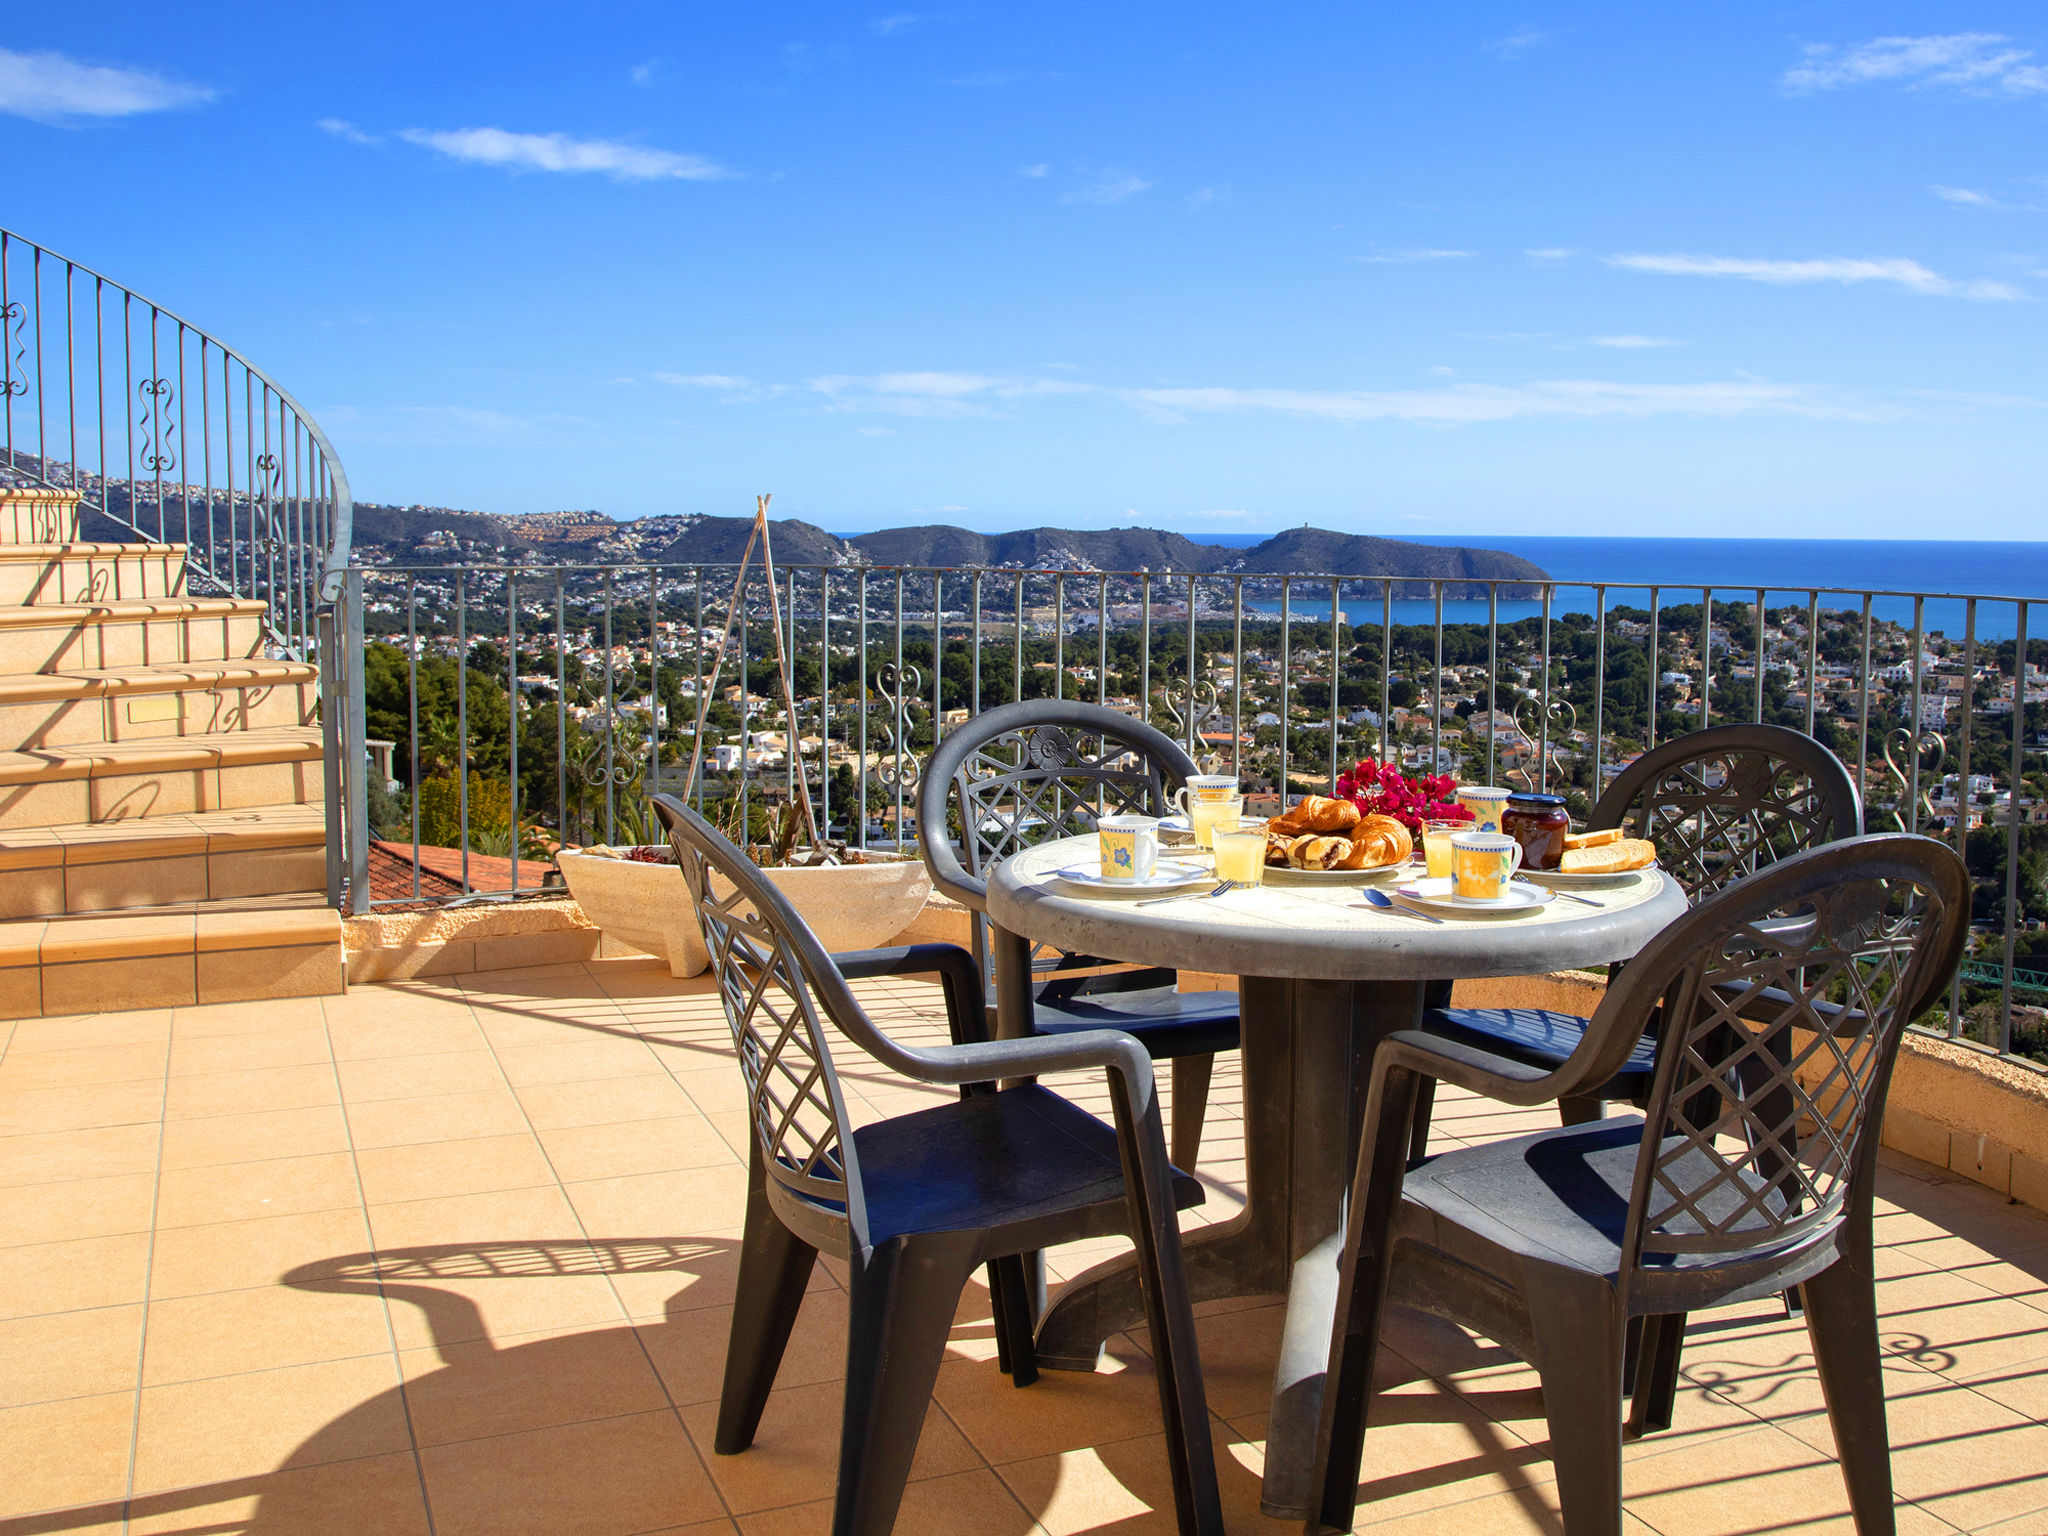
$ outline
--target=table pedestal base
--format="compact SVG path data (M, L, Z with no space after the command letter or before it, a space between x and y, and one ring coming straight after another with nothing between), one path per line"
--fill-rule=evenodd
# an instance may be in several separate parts
M1246 1154L1245 1209L1230 1222L1188 1233L1183 1242L1193 1300L1285 1293L1287 1310L1268 1423L1262 1509L1274 1517L1304 1519L1337 1296L1348 1190L1352 1179L1374 1047L1386 1034L1418 1024L1425 982L1349 982L1245 977L1240 981ZM1093 1267L1065 1287L1041 1320L1037 1337L1038 1364L1049 1369L1093 1370L1107 1336L1144 1321L1136 1262L1127 1256Z

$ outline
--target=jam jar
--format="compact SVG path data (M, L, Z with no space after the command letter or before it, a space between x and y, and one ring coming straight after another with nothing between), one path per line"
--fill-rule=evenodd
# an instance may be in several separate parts
M1515 838L1522 846L1524 867L1536 870L1556 870L1559 866L1571 824L1563 796L1519 792L1509 798L1501 816L1501 831Z

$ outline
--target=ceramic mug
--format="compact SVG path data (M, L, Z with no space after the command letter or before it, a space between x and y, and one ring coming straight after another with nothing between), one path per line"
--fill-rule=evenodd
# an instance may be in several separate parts
M1493 833L1501 832L1501 814L1511 794L1510 790L1481 786L1464 786L1457 789L1456 802L1470 812L1473 819L1472 830Z
M1510 881L1522 863L1523 847L1514 837L1497 832L1472 831L1455 834L1452 839L1453 891L1457 899L1473 901L1498 901L1506 898Z
M1118 815L1100 818L1097 824L1100 853L1100 874L1106 880L1143 880L1153 873L1158 857L1157 818L1138 815Z
M1169 803L1183 815L1189 814L1189 802L1193 800L1219 801L1238 796L1238 783L1233 775L1190 775L1182 787L1176 789L1169 798Z

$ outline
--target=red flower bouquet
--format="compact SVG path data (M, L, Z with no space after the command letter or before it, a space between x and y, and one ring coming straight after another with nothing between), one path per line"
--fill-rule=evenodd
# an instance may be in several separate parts
M1471 813L1455 801L1456 780L1448 775L1405 776L1395 765L1367 759L1357 763L1337 780L1337 796L1350 799L1362 813L1388 816L1403 823L1419 843L1424 822L1433 820L1470 821Z

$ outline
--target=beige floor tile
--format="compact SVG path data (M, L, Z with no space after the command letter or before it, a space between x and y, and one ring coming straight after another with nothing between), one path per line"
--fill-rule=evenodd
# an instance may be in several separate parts
M718 1233L658 1240L651 1246L645 1239L616 1245L628 1255L645 1250L655 1256L650 1263L621 1265L611 1280L633 1318L644 1321L689 1311L730 1307L736 1292L740 1242L738 1229ZM807 1294L844 1290L826 1261L815 1263L807 1287ZM597 1244L601 1251L610 1246L602 1237Z
M1102 1366L1092 1373L1045 1372L1031 1389L1019 1390L989 1362L949 1359L941 1369L934 1396L983 1457L996 1465L1154 1433L1160 1429L1158 1394L1150 1357L1121 1335L1107 1348Z
M159 1121L163 1114L165 1091L163 1080L126 1082L88 1087L49 1088L0 1093L0 1138Z
M347 1152L349 1144L347 1125L339 1106L331 1103L295 1109L264 1110L166 1123L163 1129L163 1167L167 1172L265 1160Z
M338 1097L334 1066L321 1064L220 1071L169 1079L165 1118L177 1120L303 1108L335 1103Z
M382 1266L393 1334L401 1350L444 1348L472 1340L493 1340L626 1323L626 1312L605 1269L607 1262L586 1244L566 1240L547 1243L483 1245L436 1251L418 1263L389 1255Z
M161 1231L157 1234L151 1271L151 1296L158 1299L246 1289L276 1284L296 1269L368 1250L370 1233L360 1208L262 1218Z
M329 1023L328 1032L334 1057L338 1062L452 1053L486 1049L487 1041L465 1009L448 1008L412 1017L349 1019Z
M204 1036L224 1036L265 1033L270 1030L324 1022L322 1007L323 998L283 998L248 1002L216 1002L175 1009L176 1035L186 1041ZM380 1000L373 997L365 1000L365 1006L375 1006Z
M46 1243L147 1231L151 1223L155 1178L146 1172L0 1189L0 1247Z
M1171 1536L1179 1530L1163 1433L1006 1465L995 1470L1050 1536L1078 1536L1084 1532L1113 1531L1119 1536ZM1226 1529L1231 1532L1300 1532L1302 1522L1274 1520L1260 1512L1260 1450L1220 1421L1213 1425L1212 1448Z
M735 1161L712 1167L584 1181L564 1187L593 1237L644 1237L689 1236L731 1229L744 1222L746 1170Z
M467 1050L397 1058L342 1061L336 1065L345 1098L351 1108L365 1103L502 1089L505 1081L495 1058L485 1050Z
M707 1520L723 1513L711 1483L672 1410L658 1411L429 1448L421 1456L438 1536L621 1536Z
M519 1101L502 1084L480 1091L348 1104L347 1122L358 1149L406 1146L526 1133L530 1128Z
M747 1088L737 1064L728 1060L709 1070L675 1071L675 1079L698 1110L708 1115L724 1113L745 1113L748 1107Z
M357 1153L364 1196L372 1205L556 1184L548 1159L532 1133L521 1133L448 1142L361 1150Z
M897 1518L896 1530L926 1536L1035 1536L1035 1524L1003 1483L989 1470L980 1468L908 1483ZM824 1536L831 1530L833 1506L829 1499L742 1515L738 1526L745 1536Z
M530 1243L535 1241L578 1240L586 1235L563 1193L553 1186L378 1205L371 1210L371 1224L379 1251L457 1245Z
M595 1036L559 1043L510 1049L497 1045L497 1053L508 1080L516 1087L604 1080L662 1073L662 1064L645 1044L637 1040Z
M151 1240L147 1232L119 1236L0 1249L0 1317L18 1317L140 1303L144 1299L149 1273Z
M142 1377L145 1388L198 1379L391 1352L391 1338L381 1297L324 1293L282 1286L266 1286L247 1290L156 1300L150 1304Z
M123 1306L0 1320L0 1408L59 1399L134 1390L142 1338L143 1309L139 1306Z
M733 1151L713 1127L700 1115L688 1115L664 1119L556 1129L541 1133L541 1139L558 1177L566 1183L609 1177L692 1169L735 1161Z
M402 1452L410 1446L394 1360L388 1350L378 1354L152 1387L143 1390L137 1431L135 1487L140 1495L191 1485L262 1477L276 1470Z
M170 1170L161 1175L158 1191L157 1225L165 1229L354 1207L362 1203L353 1160L346 1151L299 1157L282 1157L250 1162Z
M675 1117L693 1113L696 1107L672 1080L661 1074L604 1080L527 1086L518 1090L518 1098L536 1130L545 1131L571 1127Z
M411 1350L401 1357L414 1435L424 1447L664 1408L667 1399L642 1347L629 1325L445 1345L437 1350Z
M323 1064L332 1060L325 1026L317 1022L228 1036L203 1034L187 1036L182 1029L175 1033L169 1057L169 1074L174 1077L205 1073Z
M739 1517L760 1510L830 1498L835 1488L844 1393L839 1383L779 1389L771 1393L753 1444L743 1454L710 1457L707 1464L727 1506ZM947 1476L981 1466L980 1459L945 1414L934 1406L927 1413L910 1474L913 1480ZM700 1446L711 1446L718 1414L716 1402L702 1402L682 1410L693 1441Z
M119 1502L126 1491L135 1409L135 1393L127 1391L0 1410L0 1519L45 1510L114 1502L111 1518L119 1519Z
M0 1187L50 1183L55 1181L154 1172L157 1164L162 1129L155 1123L145 1123L18 1136L0 1137Z
M42 1051L84 1049L145 1044L166 1044L170 1038L173 1010L166 1009L56 1016L14 1021L7 1047L10 1056Z
M166 1047L161 1041L7 1054L0 1066L0 1094L42 1088L87 1087L104 1084L159 1080L164 1074Z
M1835 1461L1797 1438L1770 1426L1717 1437L1681 1452L1632 1460L1625 1475L1625 1496L1633 1512L1665 1536L1716 1536L1750 1527L1758 1509L1769 1508L1774 1530L1800 1529L1847 1515L1847 1496Z
M660 1321L643 1320L638 1326L641 1342L660 1373L672 1401L682 1406L716 1401L721 1392L731 1314L727 1307L680 1309ZM774 1378L777 1391L842 1381L846 1367L848 1314L846 1294L833 1289L808 1292Z
M411 1452L283 1469L221 1483L135 1498L129 1536L195 1536L199 1533L277 1533L282 1536L427 1536L429 1526L421 1484Z

